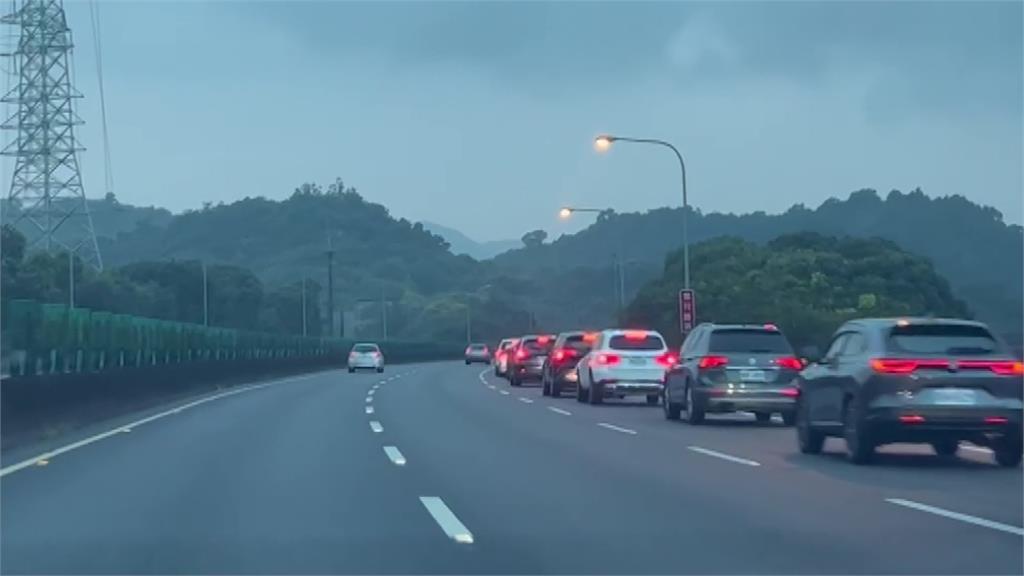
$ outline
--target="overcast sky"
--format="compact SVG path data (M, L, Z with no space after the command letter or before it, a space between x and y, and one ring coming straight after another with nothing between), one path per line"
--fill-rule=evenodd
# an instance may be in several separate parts
M513 238L540 226L558 235L586 222L558 223L555 212L562 203L633 211L680 203L679 173L670 151L620 144L606 154L595 154L590 141L601 131L672 140L687 158L690 201L703 211L782 211L798 201L811 206L862 187L909 190L920 185L929 195L961 194L1002 211L1009 222L1022 221L1022 3L972 3L544 3L158 2L100 2L103 60L116 193L122 201L183 209L250 196L285 197L302 181L330 182L336 175L398 216L450 225L478 239ZM83 163L88 194L102 196L103 180L98 95L88 2L67 2L67 15L76 39L76 75L81 92Z

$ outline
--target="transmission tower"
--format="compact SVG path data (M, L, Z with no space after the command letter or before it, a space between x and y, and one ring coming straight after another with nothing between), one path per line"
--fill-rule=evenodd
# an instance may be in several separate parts
M17 109L2 127L16 131L16 137L3 151L4 155L13 156L15 161L4 219L26 234L28 245L54 252L71 252L98 269L102 269L102 261L83 188L77 153L82 150L75 138L74 127L83 122L74 110L73 102L82 96L72 86L70 55L73 47L71 33L66 21L62 0L22 0L19 6L1 20L20 29L18 44L12 55L17 81L12 90L1 99Z

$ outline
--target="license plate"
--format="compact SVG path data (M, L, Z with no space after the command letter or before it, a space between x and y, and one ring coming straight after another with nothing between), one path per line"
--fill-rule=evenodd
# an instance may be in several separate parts
M746 369L744 370L740 370L739 375L741 381L746 382L766 382L766 376L764 370L754 370Z
M646 364L646 359L642 357L633 357L635 358L630 358L630 364L633 365L642 366Z
M968 389L936 389L931 391L931 398L935 404L942 405L971 405L976 403L976 391Z

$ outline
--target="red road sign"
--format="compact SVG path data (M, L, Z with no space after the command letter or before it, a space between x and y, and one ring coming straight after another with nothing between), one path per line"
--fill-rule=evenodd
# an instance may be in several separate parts
M680 329L683 334L686 334L694 328L696 321L696 307L695 292L691 289L679 290L679 317Z

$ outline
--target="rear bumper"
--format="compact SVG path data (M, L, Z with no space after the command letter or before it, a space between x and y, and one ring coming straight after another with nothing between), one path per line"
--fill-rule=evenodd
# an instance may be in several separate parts
M376 369L382 367L383 365L382 363L374 362L351 362L348 364L348 368L353 369Z
M942 438L971 440L978 437L1001 436L1008 434L1020 435L1024 416L1024 411L1009 409L998 409L974 407L943 407L891 408L876 408L869 410L865 416L865 423L871 432L877 439L891 442L900 441L912 442L932 440ZM923 421L905 422L900 420L900 416L920 416ZM986 418L999 418L1006 420L1002 423L986 422Z
M707 412L732 412L736 411L788 413L795 411L796 398L782 395L781 393L767 391L731 393L727 389L713 388L707 388L703 389L695 387L693 391L696 400L701 403Z
M558 383L564 387L572 387L578 385L578 375L574 366L561 366L553 369L553 377Z
M605 396L619 396L663 394L664 385L661 381L655 380L627 380L605 379L598 382Z
M465 361L469 363L481 363L488 364L492 361L489 357L481 356L465 356Z
M542 374L542 366L536 365L519 365L514 367L516 377L524 381L541 380Z

